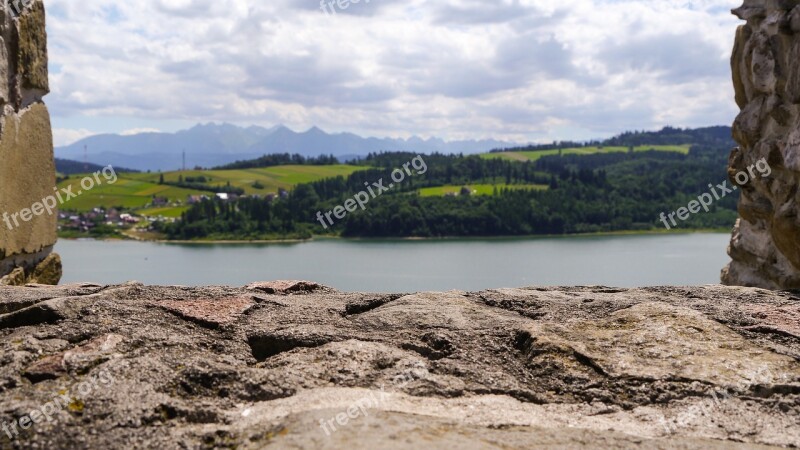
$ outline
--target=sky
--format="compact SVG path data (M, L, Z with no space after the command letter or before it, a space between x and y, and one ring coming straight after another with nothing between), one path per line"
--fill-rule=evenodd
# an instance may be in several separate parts
M521 143L602 138L628 130L654 130L666 126L694 127L730 124L737 113L730 76L729 60L737 21L729 12L742 2L709 0L398 0L323 1L324 11L319 0L81 0L46 0L51 92L45 100L51 111L56 147L96 133L171 132L208 122L269 126L282 124L301 132L315 125L329 132L348 132L377 137L439 137L449 140L491 138Z

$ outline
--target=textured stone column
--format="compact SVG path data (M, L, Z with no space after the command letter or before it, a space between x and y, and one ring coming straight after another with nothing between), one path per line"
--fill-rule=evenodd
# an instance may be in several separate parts
M36 215L31 212L32 207L54 193L55 175L52 135L49 114L42 98L49 92L44 3L40 0L28 0L9 4L4 0L0 5L0 216L0 284L19 284L30 283L57 284L61 276L61 263L59 257L51 252L56 241L57 216L55 212Z

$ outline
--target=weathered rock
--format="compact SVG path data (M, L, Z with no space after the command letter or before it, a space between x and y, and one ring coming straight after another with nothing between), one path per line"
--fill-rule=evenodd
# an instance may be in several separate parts
M745 310L752 314L755 319L761 319L760 323L749 328L749 329L757 331L773 333L782 333L796 338L800 338L800 307L792 306L782 306L778 307L762 305L746 305Z
M764 372L773 374L774 382L785 380L784 376L800 376L800 365L791 357L781 356L753 345L737 333L691 309L653 302L639 304L613 313L607 319L566 324L545 324L532 328L524 348L527 353L535 357L552 352L554 360L561 358L566 372L577 366L584 373L587 366L605 376L660 380L693 380L705 383L715 383L728 387L746 384L753 379L753 374Z
M343 293L318 285L314 292L270 293L248 287L154 287L134 283L118 286L0 287L0 380L0 448L568 448L751 449L800 446L800 298L792 293L732 287L617 289L601 287L504 289L473 293L457 292L402 295ZM48 404L52 420L43 420L24 431L2 430Z
M16 267L11 273L0 279L0 286L22 286L26 284L26 277L24 269L21 267Z
M48 111L41 99L49 91L47 65L47 54L44 6L42 0L18 2L22 8L18 14L7 9L5 1L0 12L0 278L21 267L25 270L25 282L56 284L61 276L60 261L52 258L41 264L50 254L56 241L56 210L52 207L45 209L43 199L54 196L55 176L52 133Z
M26 271L23 267L17 267L8 275L0 279L0 286L22 286L30 284L51 285L57 285L62 275L62 263L59 255L51 252L47 257L32 268Z
M736 223L729 251L732 261L722 272L722 283L767 288L800 288L800 195L798 191L798 177L800 173L800 3L792 0L745 0L744 5L732 12L748 23L738 28L731 60L735 97L741 111L734 123L734 137L739 144L730 157L729 174L732 181L741 173L749 174L747 183L736 182L741 188L739 208L741 219ZM752 169L760 163L769 170L756 172Z
M281 281L262 282L258 282L247 285L249 290L262 292L270 294L275 294L288 295L298 293L308 293L325 289L329 289L317 283L305 281L289 280L279 280Z
M0 103L5 104L10 101L9 80L9 68L8 51L6 43L4 39L0 36Z
M53 285L57 285L60 280L62 273L62 264L60 256L54 253L52 253L40 263L36 265L31 276L27 281L28 284Z
M244 297L235 297L237 298L206 299L183 301L164 301L156 304L177 315L188 320L193 320L202 325L214 328L233 322L241 315L250 309L254 305L254 301L250 298Z
M48 73L47 39L46 34L44 4L40 1L36 1L18 18L19 36L19 46L18 65L19 75L22 81L22 89L36 89L41 90L43 94L49 92Z
M8 314L0 315L0 329L11 328L49 323L56 323L66 318L65 310L67 312L66 304L68 300L61 298L44 301Z

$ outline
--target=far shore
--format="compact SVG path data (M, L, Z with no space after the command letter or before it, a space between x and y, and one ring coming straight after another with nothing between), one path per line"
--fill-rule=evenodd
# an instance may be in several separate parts
M636 230L570 234L564 235L535 235L513 236L487 236L465 237L437 237L359 238L348 238L337 236L329 236L325 235L315 236L309 239L282 239L260 240L193 240L135 239L127 234L128 238L59 237L60 240L67 240L71 241L86 240L117 242L131 241L138 242L147 242L163 244L198 245L238 245L261 244L290 244L307 243L315 241L335 240L346 241L372 241L376 242L385 241L473 241L547 239L560 238L590 237L638 236L728 233L732 230L727 228L724 229L691 229L669 230Z

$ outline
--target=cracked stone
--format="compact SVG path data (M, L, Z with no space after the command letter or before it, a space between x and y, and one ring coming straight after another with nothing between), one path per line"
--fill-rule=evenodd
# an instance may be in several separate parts
M252 299L244 297L235 297L237 298L217 299L210 299L175 301L162 301L157 304L182 318L196 322L204 326L215 328L227 324L233 323L242 315L255 305Z
M560 324L546 323L532 327L526 349L531 358L547 354L555 358L570 360L578 359L581 364L589 365L604 375L612 377L631 377L655 380L693 380L733 387L751 385L755 373L768 373L774 376L773 383L800 379L800 364L793 359L753 345L737 333L693 310L661 303L651 302L636 305L611 314L608 318L596 321Z

